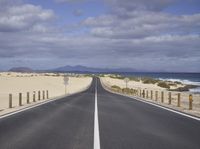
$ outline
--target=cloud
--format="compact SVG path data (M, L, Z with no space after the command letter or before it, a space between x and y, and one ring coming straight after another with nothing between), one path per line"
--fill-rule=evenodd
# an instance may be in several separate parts
M0 7L3 8L6 6L17 5L22 3L22 0L0 0L0 5L4 7Z
M56 63L58 67L59 65L72 64L79 64L96 67L131 67L137 69L149 70L151 69L157 71L163 69L170 70L173 64L173 69L178 71L181 70L186 70L184 65L192 65L194 66L186 69L189 71L199 71L199 67L194 67L198 63L200 55L199 49L200 45L200 37L196 35L183 35L185 36L171 35L155 36L138 39L112 39L100 38L91 36L75 37L67 37L62 35L45 33L35 34L23 34L25 33L17 34L13 33L8 35L4 33L0 35L0 37L5 37L0 39L0 58L1 64L3 64L3 59L8 58L12 61L18 59L29 59L33 64L31 65L37 65L45 67L53 67L47 63L54 61L54 66Z
M34 26L38 24L43 23L52 19L55 17L54 12L51 10L45 10L43 9L39 6L37 6L29 4L25 4L21 5L16 5L7 7L5 6L3 11L0 11L0 32L9 32L27 30L33 28Z
M10 67L16 64L19 66L25 64L34 68L51 68L63 65L85 65L95 67L130 67L138 70L161 71L200 71L199 65L200 57L200 50L199 52L200 42L199 30L200 24L200 14L186 15L175 15L166 13L159 11L168 5L173 1L159 1L153 0L151 4L149 2L134 0L135 4L129 0L122 1L116 0L107 0L112 10L106 14L103 14L96 17L89 17L76 24L69 23L65 26L57 26L53 19L57 17L54 11L31 4L20 3L9 5L5 4L5 0L0 10L0 68ZM153 8L148 5L157 6ZM143 5L144 9L140 9Z
M188 15L175 16L173 15L163 13L144 11L134 11L136 12L132 13L132 17L125 18L121 17L119 17L116 15L107 15L96 17L91 18L93 17L88 18L82 22L82 24L93 28L91 30L91 34L92 34L99 37L108 38L143 38L143 37L159 35L166 34L179 34L177 35L183 34L194 33L198 33L198 32L200 25L200 14Z
M122 0L124 1L120 0L103 0L110 5L111 5L111 7L115 9L115 13L116 11L120 11L127 10L125 11L142 10L157 10L155 11L161 10L166 7L172 4L173 3L177 2L179 0L148 0L150 1L144 0Z

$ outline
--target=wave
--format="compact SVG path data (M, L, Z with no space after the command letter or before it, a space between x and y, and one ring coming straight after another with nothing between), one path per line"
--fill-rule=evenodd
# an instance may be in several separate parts
M177 81L183 83L181 84L190 85L194 85L199 86L199 87L193 88L188 90L191 92L196 93L200 93L200 87L200 82L197 82L184 79L172 79L162 78L158 78L161 80L166 81L170 81L174 82Z
M200 93L200 87L195 88L191 89L188 91L195 93Z
M177 81L183 83L181 84L192 85L200 86L200 82L197 82L184 79L172 79L162 78L158 78L161 80L166 81L170 81L174 82Z

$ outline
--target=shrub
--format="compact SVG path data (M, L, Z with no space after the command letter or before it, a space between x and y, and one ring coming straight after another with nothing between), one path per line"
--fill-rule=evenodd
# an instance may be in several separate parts
M85 74L82 76L87 77L93 77L93 75L91 74Z
M152 78L144 77L143 79L142 77L142 82L145 84L154 84L158 82L159 80L154 79Z
M157 85L163 88L165 88L169 89L171 87L165 82L162 81L157 84Z
M117 79L124 79L125 77L124 76L116 75L110 75L110 78Z
M176 91L180 92L189 91L189 89L185 87L180 87L176 89L170 89L170 91Z
M96 76L102 77L105 77L104 74L100 74Z
M131 89L129 88L124 88L123 87L122 92L125 93L129 94L131 91Z
M135 89L130 89L130 94L136 94L137 92L137 90Z
M194 85L185 85L184 87L180 87L176 89L172 89L169 91L177 91L181 92L188 91L193 88L196 88L198 86Z
M118 86L116 85L112 85L114 86L111 86L111 88L118 89L122 89Z
M60 76L60 74L59 73L55 73L55 76Z
M177 87L177 84L173 83L168 83L169 86L172 86Z
M181 82L177 81L173 82L177 84L183 84Z
M128 78L130 80L139 82L141 80L137 77L133 76L126 77L128 76L116 75L110 75L109 77L114 79L118 79L125 80L123 79Z

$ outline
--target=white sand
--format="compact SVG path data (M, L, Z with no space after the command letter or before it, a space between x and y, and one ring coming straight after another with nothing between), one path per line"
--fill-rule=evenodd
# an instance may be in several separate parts
M63 78L63 76L44 76L45 74L38 74L33 73L29 74L23 73L0 73L0 110L9 108L8 107L8 101L9 93L12 93L13 97L13 104L14 106L18 106L18 101L19 93L22 93L23 97L23 102L25 105L26 101L26 93L30 91L30 99L32 102L33 95L33 91L37 91L35 92L38 93L38 91L48 90L49 92L49 97L51 98L63 95L65 94L65 88ZM67 94L71 94L77 92L78 92L89 86L92 80L92 78L88 77L69 77L69 83L67 86ZM54 74L47 74L45 75L56 75ZM36 100L37 98L37 94L36 95Z
M167 90L164 88L162 88L158 86L155 84L145 84L140 81L141 82L132 81L132 80L128 82L128 88L141 89L139 88L145 89L145 88L149 89L147 88L154 90ZM102 79L101 77L102 81L108 85L113 86L111 85L116 85L122 88L125 88L126 86L126 84L124 80L122 79L116 79L108 77L102 77Z
M198 116L200 116L200 94L193 94L193 110L188 110L189 104L189 95L193 93L187 92L174 92L175 91L171 92L172 96L172 104L169 106L173 106L176 109L192 114ZM154 84L143 84L142 82L130 81L128 83L128 88L131 88L139 90L139 89L147 91L148 89L148 100L155 101L155 92L158 91L158 103L162 104L161 101L161 91L164 91L164 103L165 107L168 103L169 93L165 88L162 88ZM121 88L125 88L126 86L126 84L123 79L115 79L108 77L101 77L101 80L103 84L109 88L111 88L111 86L116 85L120 87ZM180 108L176 107L177 105L177 103L178 93L182 94L181 95L181 106ZM153 92L153 100L150 99L150 95L151 89Z

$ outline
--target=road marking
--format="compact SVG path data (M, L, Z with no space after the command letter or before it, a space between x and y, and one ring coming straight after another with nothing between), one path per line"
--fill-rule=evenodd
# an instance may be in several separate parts
M72 96L72 95L80 93L86 90L91 86L92 82L91 83L87 88L86 88L78 92L66 95L61 96L51 99L47 99L46 101L38 103L32 105L18 110L8 113L5 114L0 116L0 119L2 119L18 113L31 109L42 105L46 104L50 102L52 102L56 100L62 99L66 97Z
M97 80L96 78L95 89L95 106L94 121L94 149L100 149L100 144L99 129L99 125L98 116L98 112L97 97Z
M22 109L17 110L10 113L8 113L4 115L0 116L0 119L13 115L27 110L37 107L42 105L53 101L57 99L52 99L54 100L50 100L45 102L38 103L34 105L27 107L26 107Z
M66 95L62 96L52 99L47 100L49 99L46 100L46 101L38 103L35 104L21 109L8 113L1 116L0 115L0 119L2 119L6 117L8 117L15 114L28 110L33 108L38 107L42 105L46 104L50 102L52 102L56 100L61 99L65 97L68 97L69 95L66 96Z
M134 99L141 102L155 106L168 111L181 115L195 120L200 121L200 118L194 116L181 112L168 108L161 105L156 104L149 101L144 101L144 99L137 97L131 97L127 95L124 95L119 93L113 92L105 88L103 84L102 85L102 81L101 83L103 88L107 91L111 93L116 94L123 96L128 97L132 99Z
M139 97L131 97L139 101L152 105L166 110L180 115L193 119L198 120L196 121L200 121L200 118L194 116L184 113L171 109L157 104L152 103L148 101L142 101L144 100L137 98Z

